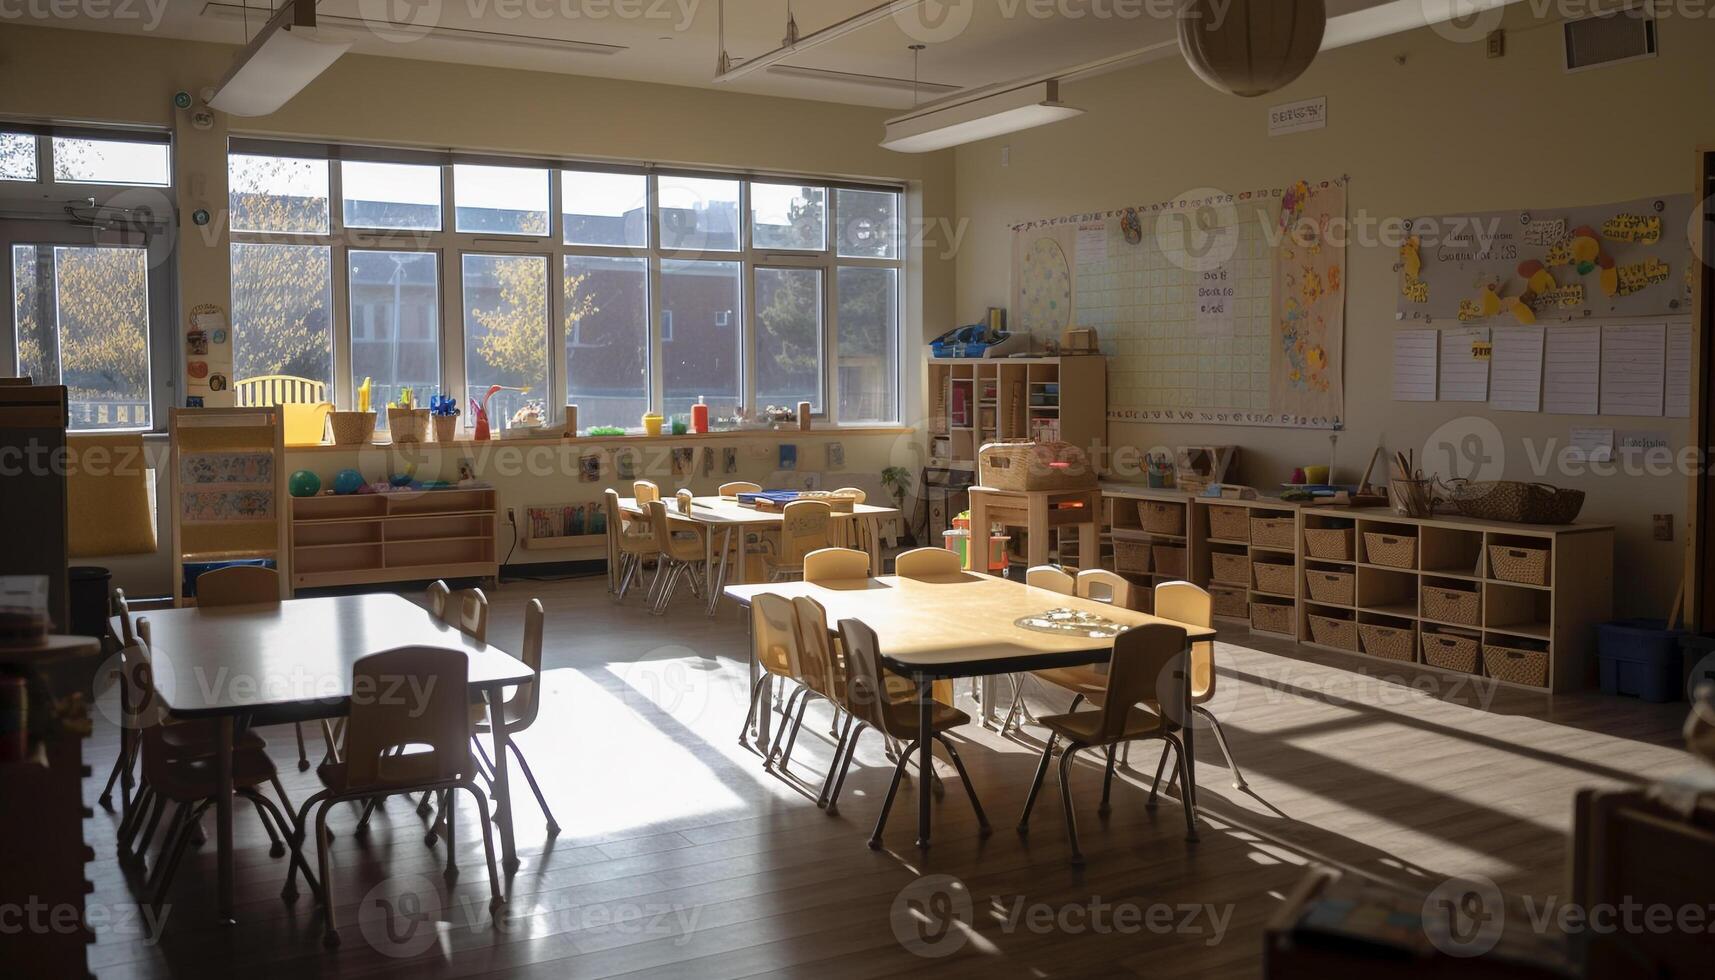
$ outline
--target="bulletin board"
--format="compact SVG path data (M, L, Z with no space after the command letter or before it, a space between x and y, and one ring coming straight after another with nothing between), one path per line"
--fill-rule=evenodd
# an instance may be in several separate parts
M1342 424L1346 180L1340 178L1241 192L1195 192L1171 201L1020 223L1012 227L1012 328L1029 334L1038 349L1071 326L1095 328L1109 360L1109 420L1328 428Z

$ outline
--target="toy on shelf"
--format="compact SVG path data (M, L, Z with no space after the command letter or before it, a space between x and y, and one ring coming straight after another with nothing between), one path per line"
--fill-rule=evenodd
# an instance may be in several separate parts
M429 420L429 409L416 408L413 391L409 386L401 388L398 399L394 404L388 406L389 425L394 443L422 443L427 435Z
M479 403L475 398L471 399L474 418L474 427L473 438L477 441L488 441L491 437L488 409L490 399L499 391L510 390L526 394L531 390L527 387L518 387L495 384L491 385Z
M1029 337L1025 334L1015 334L996 328L989 323L978 323L955 328L937 338L930 343L933 358L1000 358L1027 351L1029 347Z
M340 470L336 475L332 484L333 492L337 495L348 495L358 492L365 484L364 478L358 470L350 468Z
M311 471L305 470L298 470L291 474L288 483L288 493L294 497L312 497L318 494L321 488L321 481L318 475Z
M440 443L449 443L455 440L457 420L460 413L455 397L448 395L432 395L430 399L429 411L434 426L435 440Z
M540 404L531 401L517 409L508 419L506 429L502 434L502 438L523 438L538 434L544 425L544 413Z

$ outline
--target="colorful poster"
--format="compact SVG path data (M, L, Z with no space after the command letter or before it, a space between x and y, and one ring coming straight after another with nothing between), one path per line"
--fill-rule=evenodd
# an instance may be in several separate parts
M1076 251L1073 225L1042 230L1042 234L1015 237L1015 273L1013 281L1012 329L1029 335L1038 348L1049 342L1058 343L1065 329L1073 323L1072 265L1071 257Z
M1342 412L1342 356L1345 297L1345 189L1342 182L1321 182L1314 185L1301 181L1286 190L1277 222L1274 271L1274 340L1270 373L1270 407L1287 417L1337 422Z

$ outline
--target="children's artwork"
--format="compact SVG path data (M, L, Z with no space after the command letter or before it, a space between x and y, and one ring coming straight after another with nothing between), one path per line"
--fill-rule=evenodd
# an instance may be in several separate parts
M722 471L724 475L735 475L738 471L738 456L736 447L723 447L722 452Z
M476 478L476 471L474 461L468 457L461 457L458 462L458 478L460 482L469 481L474 481Z
M223 308L212 304L200 304L191 308L184 326L183 343L188 408L190 398L199 398L203 402L197 406L229 407L236 403L228 380L232 372L233 356L229 327Z
M272 490L190 490L181 492L180 520L187 523L229 522L272 520L274 512L274 495Z
M1541 320L1566 321L1598 316L1663 316L1689 309L1692 263L1688 233L1692 203L1689 193L1609 204L1420 217L1407 221L1407 247L1402 247L1401 295L1396 308L1401 317L1428 322L1438 318L1528 324Z
M617 478L623 481L635 480L637 476L636 457L635 452L629 448L613 449Z
M1070 325L1073 307L1072 268L1069 257L1076 249L1077 225L1069 223L1040 228L1034 234L1014 236L1015 257L1012 307L1016 329L1028 334L1037 342L1058 341L1064 329Z
M1172 201L1026 222L1013 226L1013 295L1016 308L1045 323L1058 323L1053 256L1075 255L1068 274L1071 301L1063 326L1091 327L1129 353L1109 363L1109 420L1334 428L1343 424L1342 364L1346 281L1345 179L1336 178L1235 192L1201 190ZM953 414L976 399L955 384L951 393Z
M845 465L845 460L843 444L838 442L834 442L826 444L826 468L832 470L844 469Z
M682 478L690 475L692 467L694 450L690 448L673 448L671 452L671 473L676 478Z
M184 452L180 457L179 480L184 485L238 484L272 486L274 474L274 458L271 452Z
M702 476L707 477L713 475L714 465L714 458L712 448L703 447L700 451L700 470Z
M796 444L783 444L778 447L778 460L777 469L784 471L796 470L798 457Z
M599 454L586 454L579 457L579 482L599 482L601 469L601 458Z

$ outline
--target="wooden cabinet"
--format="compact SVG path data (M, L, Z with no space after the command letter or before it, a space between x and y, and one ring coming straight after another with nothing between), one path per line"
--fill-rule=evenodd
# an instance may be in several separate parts
M975 472L976 449L988 442L1026 440L1067 442L1079 447L1098 461L1106 439L1106 359L1100 355L981 359L931 359L929 363L929 401L928 424L932 466Z
M291 528L292 586L297 589L448 578L495 578L498 572L495 532L497 518L495 492L492 488L319 496L293 499Z

